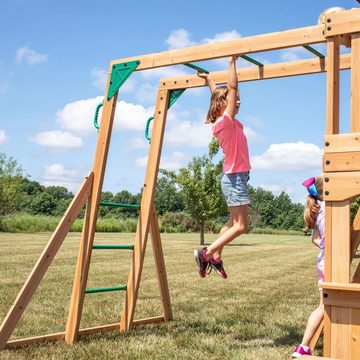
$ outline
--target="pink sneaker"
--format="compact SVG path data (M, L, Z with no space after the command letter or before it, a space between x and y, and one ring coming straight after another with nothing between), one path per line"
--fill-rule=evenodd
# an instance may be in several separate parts
M211 266L211 268L215 268L214 269L222 278L226 279L227 277L227 275L224 269L222 260L219 260L215 259L212 255L209 262Z
M309 347L306 351L304 348L301 344L298 346L297 346L292 355L292 358L298 358L302 356L303 355L312 355L312 351Z

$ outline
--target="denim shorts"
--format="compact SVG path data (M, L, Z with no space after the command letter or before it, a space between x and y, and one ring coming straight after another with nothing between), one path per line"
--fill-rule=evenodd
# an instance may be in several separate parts
M227 174L223 173L221 176L221 189L228 207L246 205L250 203L249 195L248 190L247 183L250 179L249 172L238 172L240 173Z

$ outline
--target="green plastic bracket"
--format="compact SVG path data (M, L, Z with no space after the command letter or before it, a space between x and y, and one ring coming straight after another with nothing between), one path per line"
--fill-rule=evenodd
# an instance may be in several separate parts
M181 89L177 90L172 90L170 93L169 101L168 105L168 109L173 105L186 89ZM154 116L152 116L147 120L145 128L145 137L149 142L150 144L151 140L151 136L149 134L149 129L151 121L154 120Z
M125 63L113 64L111 75L109 88L107 96L107 100L109 101L116 93L123 84L135 70L141 62L138 60L134 61L130 61Z
M308 45L304 45L303 47L312 53L320 58L325 58L325 56L312 47Z
M95 111L94 118L94 125L97 130L99 130L98 117L99 111L101 107L102 107L104 103L102 102L98 104Z
M149 143L151 142L151 138L149 134L149 129L151 121L154 119L154 116L151 116L147 121L145 127L145 137L149 142Z
M264 66L263 64L252 58L246 55L241 55L240 57L247 61L248 61L256 65L260 66Z
M173 90L170 92L170 96L169 100L168 109L173 105L186 89L181 89L177 90Z
M85 294L95 293L106 292L119 291L123 290L127 290L127 286L125 285L121 285L119 286L103 288L99 288L87 289L85 290Z
M113 202L103 201L99 203L100 205L105 206L123 207L130 208L140 208L140 205L138 204L129 204L119 203Z

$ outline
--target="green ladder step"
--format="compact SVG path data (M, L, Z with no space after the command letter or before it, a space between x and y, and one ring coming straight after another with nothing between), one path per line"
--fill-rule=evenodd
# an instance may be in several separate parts
M99 204L103 206L114 206L121 207L136 208L140 208L140 204L129 204L119 203L113 202L103 201L99 203Z
M134 250L134 245L103 245L95 244L97 245L93 245L93 249L123 249Z
M87 289L85 290L85 294L95 293L106 292L111 292L116 291L127 290L127 286L125 285L121 285L119 286L103 288L99 288Z

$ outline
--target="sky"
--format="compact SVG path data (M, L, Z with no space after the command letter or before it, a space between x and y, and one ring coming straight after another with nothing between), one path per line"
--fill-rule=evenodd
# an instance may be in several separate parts
M319 15L327 8L338 6L348 9L360 7L356 0L305 0L297 2L282 0L252 2L239 0L221 1L206 0L173 2L163 1L130 2L102 0L65 0L61 1L41 0L0 0L0 152L16 159L30 178L44 185L61 185L75 193L92 167L98 133L93 124L95 106L103 100L108 67L111 60L130 57L207 43L316 25ZM295 77L240 83L241 108L237 117L243 124L247 136L252 167L250 185L272 191L276 196L284 190L294 202L304 203L306 193L301 185L302 181L321 172L326 112L326 74L317 74ZM158 83L161 78L190 74L194 71L181 65L171 67L135 72L120 89L104 182L103 191L117 192L125 190L138 194L144 181L149 145L144 136L145 122L154 112ZM211 136L211 126L204 124L210 97L208 88L187 89L168 112L161 163L159 167L174 171L186 166L192 157L206 154ZM302 47L283 50L251 54L253 58L265 64L315 57ZM341 71L340 132L349 132L350 88L350 72ZM198 65L210 71L226 70L228 59L205 61ZM243 60L238 60L238 67L254 66ZM326 55L326 46L313 46ZM341 48L342 53L350 52L345 48Z

